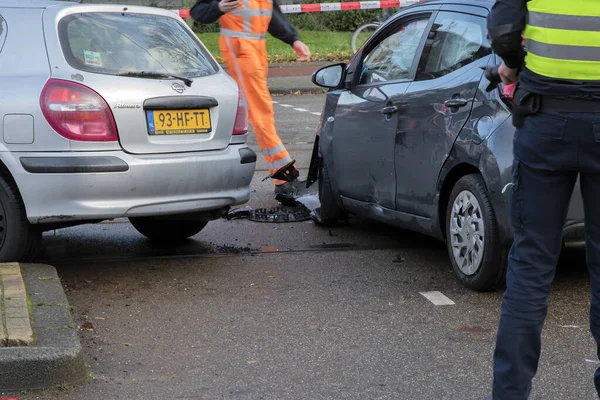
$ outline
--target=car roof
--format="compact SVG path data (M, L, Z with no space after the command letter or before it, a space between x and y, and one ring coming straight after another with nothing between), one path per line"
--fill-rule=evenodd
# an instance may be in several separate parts
M78 3L73 1L57 0L0 0L0 7L21 8L45 8L53 6L71 6Z
M495 0L426 0L421 2L417 4L444 4L463 5L480 6L485 7L489 9L494 5Z
M45 8L53 6L71 6L78 3L73 0L0 0L0 6L15 8ZM494 4L494 0L421 0L418 4L447 4L466 5L483 6L489 9Z

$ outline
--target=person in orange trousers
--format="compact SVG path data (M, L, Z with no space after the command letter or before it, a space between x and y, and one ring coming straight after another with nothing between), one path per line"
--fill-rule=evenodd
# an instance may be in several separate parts
M309 49L299 38L298 31L284 15L275 0L199 0L190 10L191 17L198 22L208 24L218 20L220 24L220 34L219 46L228 70L246 96L249 110L249 119L264 157L269 167L271 174L293 161L276 131L272 99L267 86L268 63L266 48L266 32L291 46L297 54L299 61L307 61L311 55ZM288 182L275 180L275 193L277 198L290 199L293 195L293 186Z

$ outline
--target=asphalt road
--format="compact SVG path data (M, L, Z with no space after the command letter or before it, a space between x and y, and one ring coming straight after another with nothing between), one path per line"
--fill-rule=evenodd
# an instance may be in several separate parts
M80 328L80 333L93 380L79 387L19 394L19 399L271 399L275 400L366 399L428 400L433 399L481 399L491 391L491 361L502 293L475 293L465 289L454 279L444 245L423 236L352 218L349 222L328 230L309 222L278 224L220 220L210 223L204 231L177 249L153 248L125 220L46 233L44 262L54 265L63 279ZM588 330L588 279L581 251L570 251L563 256L552 293L544 335L544 349L533 399L595 399L592 378L598 356ZM275 97L279 133L302 169L307 167L323 96ZM261 161L253 185L252 207L275 207L270 182L260 182L267 172ZM439 290L455 304L436 307L419 293Z

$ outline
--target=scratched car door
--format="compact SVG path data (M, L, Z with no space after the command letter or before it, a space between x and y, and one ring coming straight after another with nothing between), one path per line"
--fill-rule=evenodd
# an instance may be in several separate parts
M485 9L481 8L481 15L477 14L479 7L469 7L469 13L441 10L436 17L421 57L414 81L410 85L404 96L400 111L401 119L398 129L395 151L396 169L396 204L398 211L431 218L434 211L437 181L442 167L449 154L456 139L470 117L478 87L483 75L483 69L490 61L492 51L486 35Z
M393 100L405 92L411 81L413 66L424 34L430 19L431 11L403 18L385 30L372 49L363 54L362 68L354 73L360 74L358 82L352 89L341 93L335 113L333 157L335 168L335 178L342 196L391 209L395 208L395 181L394 148L398 114Z

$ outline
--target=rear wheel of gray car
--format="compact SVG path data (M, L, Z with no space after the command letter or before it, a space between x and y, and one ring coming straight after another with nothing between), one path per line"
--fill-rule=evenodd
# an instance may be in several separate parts
M151 240L164 243L175 243L183 241L197 234L207 225L208 221L188 220L168 220L149 217L137 217L128 219L137 231Z
M0 177L0 262L23 262L32 261L39 251L41 240L41 230L35 226L29 223L23 202L19 193L11 184L4 179Z
M339 205L332 189L331 178L327 166L322 163L319 184L319 198L320 202L319 217L319 223L326 226L335 224L343 214L343 210Z
M479 291L487 291L492 290L501 285L504 279L506 259L500 241L497 221L482 178L479 174L471 174L463 177L456 183L449 197L446 215L446 237L447 247L453 268L455 273L463 285L471 289Z

